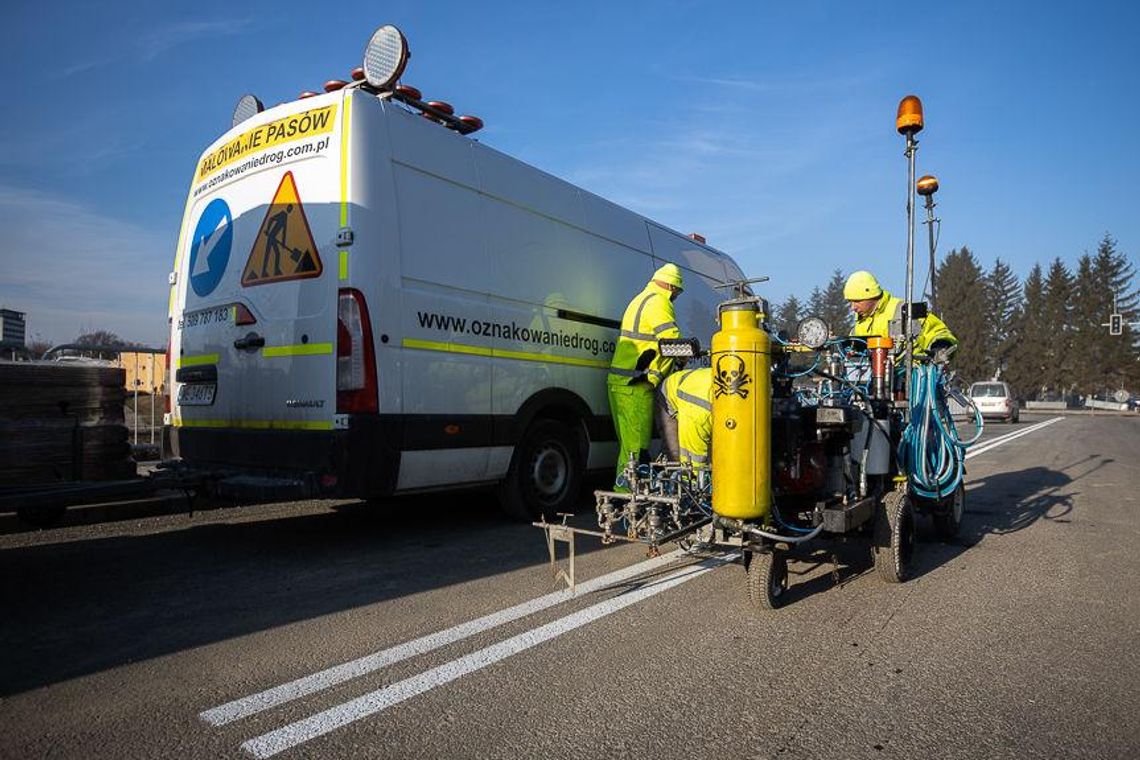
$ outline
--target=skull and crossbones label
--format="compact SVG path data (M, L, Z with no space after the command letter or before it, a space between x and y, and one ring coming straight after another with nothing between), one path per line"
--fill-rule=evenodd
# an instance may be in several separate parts
M747 374L744 360L735 354L724 354L717 359L715 375L713 379L714 389L714 397L718 398L725 395L737 395L744 399L748 396L749 390L745 387L751 383L751 377Z

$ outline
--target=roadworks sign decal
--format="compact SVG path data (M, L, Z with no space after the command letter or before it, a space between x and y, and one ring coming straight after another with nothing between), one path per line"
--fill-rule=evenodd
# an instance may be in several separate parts
M257 235L242 275L242 286L251 286L289 280L319 277L323 268L298 192L292 172L286 172L279 185Z

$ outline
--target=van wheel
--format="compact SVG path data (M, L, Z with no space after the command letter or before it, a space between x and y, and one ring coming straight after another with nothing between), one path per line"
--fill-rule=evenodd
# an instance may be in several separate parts
M507 515L518 520L530 521L542 518L553 519L558 512L572 512L579 493L583 475L583 458L581 445L567 424L543 418L530 426L517 446L507 476L500 486L499 501Z

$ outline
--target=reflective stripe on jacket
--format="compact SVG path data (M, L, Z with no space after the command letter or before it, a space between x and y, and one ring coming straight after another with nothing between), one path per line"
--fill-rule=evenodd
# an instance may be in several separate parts
M889 337L890 322L899 316L900 307L904 300L884 290L876 307L867 317L857 317L852 335L863 337ZM921 330L914 344L914 351L919 352L927 352L932 343L942 340L955 345L959 342L942 320L931 312L920 320ZM902 351L902 346L897 346L896 350Z
M673 360L659 356L657 341L663 338L676 338L682 336L675 320L674 311L669 291L652 281L628 304L623 317L608 379L609 384L628 384L644 377L655 388L672 367ZM647 349L654 352L654 359L642 370L637 369L638 359Z

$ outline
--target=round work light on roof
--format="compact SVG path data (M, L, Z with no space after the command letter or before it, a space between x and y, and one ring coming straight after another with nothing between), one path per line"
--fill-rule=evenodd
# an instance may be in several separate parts
M406 38L394 25L384 25L377 29L364 50L363 70L368 84L379 90L388 90L403 72L410 55Z
M233 115L232 125L236 126L240 123L263 111L264 107L261 101L252 94L245 94L237 102Z

